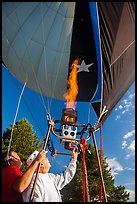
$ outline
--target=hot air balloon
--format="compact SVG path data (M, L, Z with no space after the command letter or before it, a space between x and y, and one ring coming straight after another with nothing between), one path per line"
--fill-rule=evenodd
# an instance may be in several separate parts
M71 66L74 65L77 67L77 79L78 91L76 97L76 101L85 102L90 102L94 109L99 122L104 122L120 99L135 80L135 2L81 2L2 2L2 57L3 63L10 72L23 84L26 82L28 87L48 97L64 100L64 96L68 89L68 85L67 81L71 71ZM67 129L63 129L64 133ZM77 65L75 62L77 58ZM69 120L74 119L70 117Z
M134 2L58 2L2 2L2 57L3 63L7 68L19 81L23 83L27 82L28 87L49 97L64 100L64 95L67 90L67 81L70 71L70 67L74 60L78 58L80 67L77 75L78 79L78 93L75 101L90 102L99 118L105 105L108 111L103 120L105 120L119 100L134 81L135 71L135 6Z

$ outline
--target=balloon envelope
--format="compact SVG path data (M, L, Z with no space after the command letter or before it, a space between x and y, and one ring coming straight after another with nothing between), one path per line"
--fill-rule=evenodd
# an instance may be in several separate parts
M108 113L104 117L104 121L117 103L133 82L135 74L135 49L134 45L135 37L135 2L129 2L55 2L2 2L2 59L4 64L7 68L19 81L23 83L27 80L27 86L32 89L48 97L65 100L64 95L67 90L67 81L70 71L70 67L75 59L79 59L79 65L83 65L77 75L78 81L78 90L77 101L90 102L99 118L104 106L108 108Z

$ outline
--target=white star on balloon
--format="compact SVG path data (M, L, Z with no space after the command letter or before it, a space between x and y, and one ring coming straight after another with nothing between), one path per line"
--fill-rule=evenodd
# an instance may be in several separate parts
M79 68L78 71L79 72L83 71L88 72L89 72L88 68L92 65L95 63L93 63L86 65L84 61L84 59L81 64L82 65L78 65L74 64L75 66Z

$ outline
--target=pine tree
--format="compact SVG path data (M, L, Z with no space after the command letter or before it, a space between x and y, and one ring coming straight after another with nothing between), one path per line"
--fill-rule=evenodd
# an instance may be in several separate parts
M15 123L13 130L13 135L12 137L10 150L17 152L21 159L23 163L21 169L23 173L27 167L26 163L25 163L28 157L34 150L38 150L39 151L42 147L42 143L39 139L38 141L38 136L37 136L35 131L33 130L33 126L29 123L27 119L24 118L19 121ZM8 150L9 143L11 135L11 133L13 125L11 125L10 128L7 128L6 131L4 131L2 139L2 153Z
M114 187L114 190L111 195L111 202L125 202L129 200L129 194L126 190L125 192L125 187L120 185L121 186Z
M89 151L90 149L91 155L87 152L86 153L86 163L88 179L88 184L89 188L90 198L92 202L96 202L99 201L100 189L100 182L101 182L99 169L95 151L93 146L89 142L88 147ZM129 200L129 193L126 192L124 186L119 186L115 187L114 184L114 179L111 173L111 169L109 168L105 158L103 157L103 176L107 195L108 201L109 202L120 202ZM70 184L65 187L61 192L62 194L63 202L81 202L83 201L82 196L82 162L81 153L78 157L76 174L74 178L70 183ZM104 201L104 195L102 201Z

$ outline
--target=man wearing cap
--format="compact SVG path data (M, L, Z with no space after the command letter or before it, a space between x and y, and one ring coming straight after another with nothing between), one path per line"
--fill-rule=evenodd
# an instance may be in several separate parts
M38 175L34 193L33 197L32 202L62 202L61 196L60 194L60 190L70 182L74 176L76 172L76 164L77 158L79 153L78 153L73 150L72 151L72 158L69 164L64 173L58 174L49 173L49 172L51 165L49 161L48 157L45 156L45 158L41 163L39 173ZM23 192L23 201L25 202L29 202L30 197L32 190L34 186L34 183L36 175L35 173L30 184L27 189ZM39 152L35 152L35 157L33 153L28 159L27 162L28 165L31 165L31 163L38 153Z
M33 162L31 164L24 174L23 175L20 169L22 164L21 160L19 156L16 152L12 151L3 153L2 158L2 202L23 202L22 195L21 193L27 188L36 169L38 165L45 157L45 150L42 150L37 156Z

